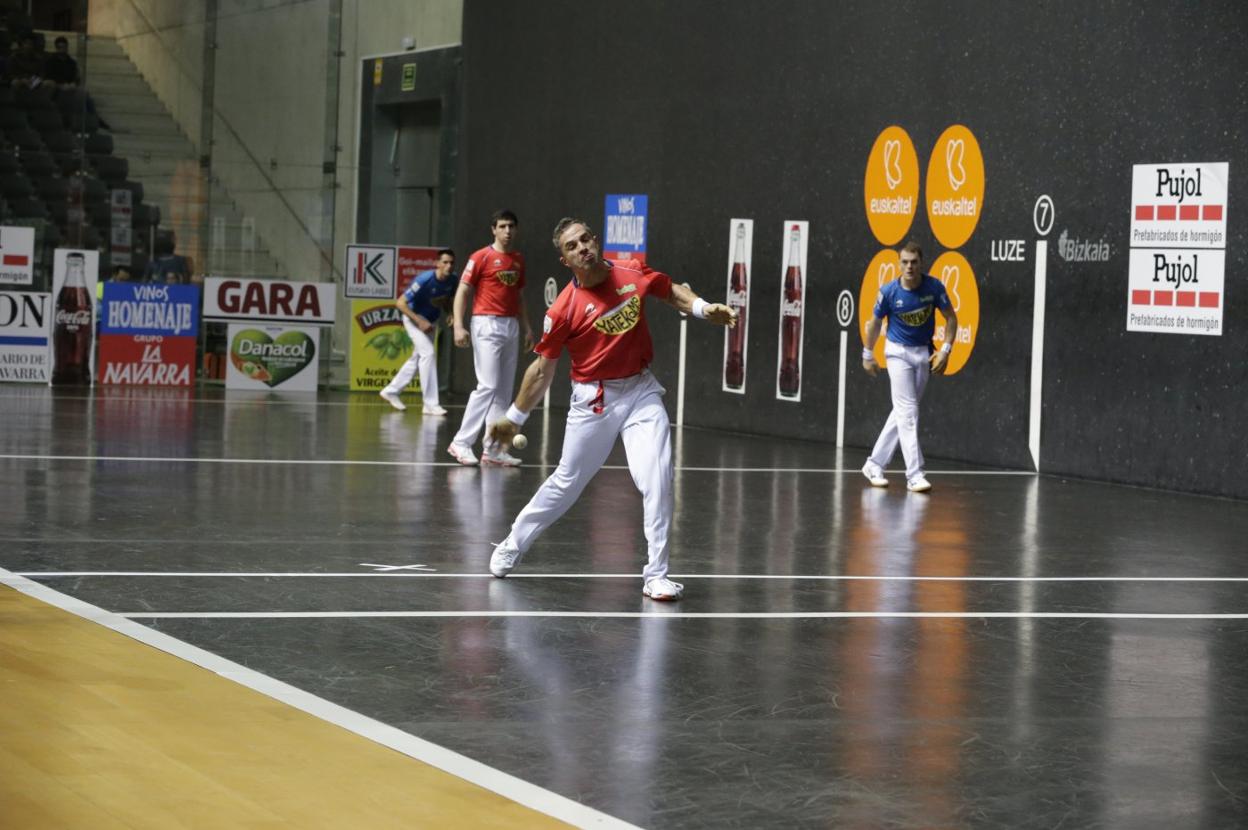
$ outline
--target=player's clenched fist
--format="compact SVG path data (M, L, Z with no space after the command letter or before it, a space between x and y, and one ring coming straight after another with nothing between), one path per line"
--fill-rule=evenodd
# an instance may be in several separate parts
M739 318L738 312L725 304L719 303L713 303L706 306L704 310L706 319L714 324L726 326L731 328L736 326Z

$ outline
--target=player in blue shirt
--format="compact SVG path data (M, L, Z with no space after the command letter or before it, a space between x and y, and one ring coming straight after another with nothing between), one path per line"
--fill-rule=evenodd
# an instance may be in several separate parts
M413 344L413 354L403 365L389 384L379 394L396 409L403 411L406 407L400 399L401 393L419 368L424 415L445 415L447 411L439 405L438 383L434 343L435 323L442 310L448 310L459 281L454 275L454 253L449 248L438 251L438 258L434 269L419 274L395 303L402 316L402 323Z
M885 349L893 407L862 472L873 486L883 487L889 484L883 473L900 444L906 467L908 489L913 492L926 492L932 489L924 474L924 460L917 437L920 401L931 373L941 374L945 369L957 330L956 315L943 282L922 272L922 251L915 242L908 242L899 253L901 278L882 286L876 300L871 320L867 322L862 356L864 369L873 376L879 371L872 350L880 334L884 318L888 318ZM945 316L944 344L938 352L933 349L936 308Z

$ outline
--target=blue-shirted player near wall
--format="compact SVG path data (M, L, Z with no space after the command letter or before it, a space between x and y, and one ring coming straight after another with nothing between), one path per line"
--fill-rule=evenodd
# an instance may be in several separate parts
M911 240L899 252L901 278L883 286L878 294L871 318L865 328L863 367L872 376L879 370L872 351L881 331L884 318L888 318L885 348L893 408L863 469L863 474L873 486L884 487L889 483L883 474L900 444L905 463L908 489L913 492L926 492L932 489L924 474L924 460L918 441L919 404L931 373L941 374L946 367L957 327L956 315L943 282L922 272L922 253L919 245ZM937 308L945 316L945 339L940 350L934 350L935 312Z
M423 403L423 415L445 415L447 410L439 405L438 381L434 343L435 323L444 309L448 311L458 284L458 279L454 274L454 252L449 249L438 250L435 268L419 274L395 303L401 314L404 327L413 345L413 354L402 366L389 384L379 394L397 410L407 409L399 397L419 368Z

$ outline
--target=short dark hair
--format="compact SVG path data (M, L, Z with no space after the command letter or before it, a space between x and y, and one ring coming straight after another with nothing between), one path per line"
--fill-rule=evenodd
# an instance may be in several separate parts
M496 227L499 222L505 220L509 220L518 226L519 222L515 213L508 209L495 210L491 217L491 228Z
M445 248L437 250L437 258L439 259L445 255L449 255L453 259L455 258L455 254L453 250L449 248Z
M554 229L552 236L552 242L557 251L562 255L562 250L560 246L560 238L569 227L575 224L581 224L592 234L594 234L593 229L588 222L580 218L574 217L564 217L559 220Z
M917 254L919 260L923 260L923 254L920 246L915 240L911 240L906 243L901 250L901 252L908 252Z
M67 47L69 43L67 38L63 36L59 36L54 40L54 45L59 45L64 43Z

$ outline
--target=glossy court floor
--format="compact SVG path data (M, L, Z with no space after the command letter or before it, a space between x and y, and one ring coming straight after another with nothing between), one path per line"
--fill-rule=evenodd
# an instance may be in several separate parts
M479 764L478 782L521 781L530 804L577 825L659 828L1229 828L1248 824L1248 504L931 461L932 494L908 494L896 472L888 490L871 489L857 472L863 452L690 429L678 435L673 566L688 595L680 604L655 604L641 597L641 508L619 448L573 510L542 538L510 579L485 574L490 549L557 459L563 422L534 414L522 469L460 468L443 451L463 409L443 419L393 411L373 396L329 393L307 398L113 389L75 391L0 386L0 577L28 592L46 589L98 622L123 621L167 651L180 643L220 661L216 674L270 682L293 700L321 701L345 728L399 737L389 745L427 761L429 745ZM77 751L49 738L48 753Z

